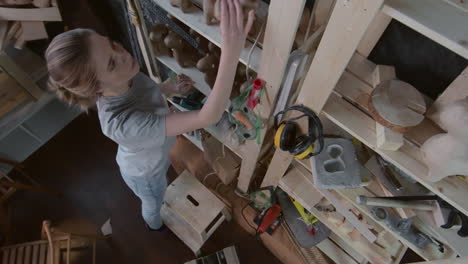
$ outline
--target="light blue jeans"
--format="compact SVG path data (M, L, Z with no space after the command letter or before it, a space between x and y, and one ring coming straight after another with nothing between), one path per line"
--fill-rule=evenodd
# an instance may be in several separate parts
M163 226L162 220L160 214L160 210L162 206L163 201L165 192L167 187L167 180L165 175L161 177L152 176L148 177L135 177L122 175L124 180L130 189L140 198L142 206L142 214L143 218L149 227L153 229L158 229Z

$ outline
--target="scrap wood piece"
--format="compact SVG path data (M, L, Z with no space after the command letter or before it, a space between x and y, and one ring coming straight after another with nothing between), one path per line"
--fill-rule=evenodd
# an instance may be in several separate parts
M7 32L6 35L4 39L5 44L7 44L15 38L15 37L21 29L21 22L19 21L8 22Z
M320 191L335 207L338 212L344 216L349 223L353 226L367 239L371 242L376 242L377 238L369 229L367 225L362 223L354 214L350 212L350 210L343 205L332 193L326 190L320 190Z
M370 113L376 121L393 130L399 132L404 132L417 125L423 121L426 108L424 99L420 93L414 87L407 83L399 80L390 80L379 84L373 91L368 103Z
M39 21L23 21L22 20L21 25L23 31L22 35L23 35L25 41L49 38L45 27L43 22Z
M50 7L51 5L51 0L33 0L33 5L37 7L42 8Z
M3 71L2 71L0 67L0 93L1 97L0 102L0 117L8 113L18 106L25 102L33 100L33 97L26 92L13 78Z
M392 130L387 127L384 126L377 122L376 123L376 132L377 140L376 144L379 149L394 151L398 150L402 145L403 147L404 141L403 134Z
M61 15L59 10L57 7L37 8L18 8L0 7L0 20L23 21L62 21Z
M464 0L443 0L446 2L452 5L456 8L458 8L458 9L468 13L468 1Z
M8 21L0 21L0 49L1 51L6 43L6 38L8 30Z
M9 57L6 53L0 53L0 64L3 69L11 76L25 89L37 100L46 92L40 88L31 77L18 66L13 59Z

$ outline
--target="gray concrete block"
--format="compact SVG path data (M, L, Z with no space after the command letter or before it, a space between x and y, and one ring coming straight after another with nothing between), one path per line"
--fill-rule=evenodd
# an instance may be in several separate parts
M322 189L339 189L356 188L361 186L360 164L357 159L355 148L351 140L342 138L324 138L324 151L310 159L314 182L317 188Z

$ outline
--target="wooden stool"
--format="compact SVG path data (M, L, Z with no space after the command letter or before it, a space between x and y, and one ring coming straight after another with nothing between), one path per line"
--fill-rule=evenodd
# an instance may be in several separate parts
M230 221L231 216L225 204L200 182L185 170L175 181L168 186L161 212L162 219L168 228L174 233L197 255L204 242L208 239L221 224L225 220Z

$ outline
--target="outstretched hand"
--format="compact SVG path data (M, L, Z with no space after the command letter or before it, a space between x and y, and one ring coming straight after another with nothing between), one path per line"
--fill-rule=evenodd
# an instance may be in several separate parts
M180 94L184 95L190 93L193 88L194 81L189 77L183 74L181 74L177 76L177 80L175 84L174 85L174 91L176 94Z
M220 23L222 40L221 43L221 49L223 54L229 57L234 57L238 58L242 49L244 48L245 41L254 21L255 15L253 10L249 10L247 22L245 22L243 10L238 0L218 0L221 1L221 19Z

